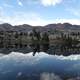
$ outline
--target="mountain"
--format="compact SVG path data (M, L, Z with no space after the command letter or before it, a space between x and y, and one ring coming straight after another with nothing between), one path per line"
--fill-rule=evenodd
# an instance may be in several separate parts
M54 29L52 28L57 29L80 29L80 25L73 25L69 23L62 23L64 24L59 23L57 24L49 24L44 27L49 28Z
M11 24L5 23L4 24L0 24L0 31L17 31L26 32L31 31L34 27L37 31L38 30L41 32L50 31L55 29L68 30L80 30L80 25L73 25L69 23L65 23L61 24L62 23L54 24L50 24L43 26L33 26L26 24L13 26Z
M24 32L22 31L26 32L32 30L33 27L29 25L25 24L21 25L13 26L11 24L5 23L4 24L0 24L0 31L19 31Z

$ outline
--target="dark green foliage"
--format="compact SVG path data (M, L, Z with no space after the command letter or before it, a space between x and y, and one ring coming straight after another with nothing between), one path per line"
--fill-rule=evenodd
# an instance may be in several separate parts
M42 42L47 43L49 42L49 35L45 32L44 34L43 32L42 38Z
M36 31L36 29L33 29L33 35L32 33L33 37L36 37L38 41L39 40L41 39L40 32L38 31Z
M18 38L19 35L18 32L16 32L15 37L16 38Z

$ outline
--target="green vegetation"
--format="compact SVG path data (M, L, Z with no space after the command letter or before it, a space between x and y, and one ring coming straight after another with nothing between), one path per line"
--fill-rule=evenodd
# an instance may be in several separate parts
M62 30L63 31L57 30L53 30L46 32L48 31L42 32L38 31L37 29L33 28L33 30L29 32L24 32L10 31L0 31L0 46L1 48L5 48L6 46L6 48L11 47L21 47L25 46L26 48L27 44L35 43L44 44L51 44L55 43L58 44L59 43L64 45L65 46L70 46L68 47L76 46L79 42L80 44L80 32L67 32L66 30L66 32Z

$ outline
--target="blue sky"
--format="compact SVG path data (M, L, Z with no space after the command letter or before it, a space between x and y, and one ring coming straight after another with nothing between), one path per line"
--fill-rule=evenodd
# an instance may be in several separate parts
M0 23L9 23L13 25L25 24L36 25L44 25L52 23L61 23L68 22L73 24L77 24L80 25L80 0L0 0Z

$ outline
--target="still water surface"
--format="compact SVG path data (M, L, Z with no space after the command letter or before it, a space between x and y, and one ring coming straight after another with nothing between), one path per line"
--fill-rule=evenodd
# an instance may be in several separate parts
M80 80L80 55L72 55L68 56L56 55L51 55L44 52L36 52L34 57L33 55L33 52L27 53L25 54L17 52L11 52L11 53L6 55L2 54L0 54L0 80Z

